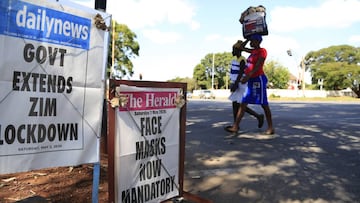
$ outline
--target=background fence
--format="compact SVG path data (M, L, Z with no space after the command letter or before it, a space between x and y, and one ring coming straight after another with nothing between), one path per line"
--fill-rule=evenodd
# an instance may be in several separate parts
M350 89L336 91L314 90L303 90L305 91L299 90L277 89L269 89L267 90L268 96L283 97L291 97L289 98L304 97L312 98L319 97L336 97L345 96L356 97L356 94L349 88ZM218 98L227 98L230 94L230 90L228 89L221 89L217 90L211 90L217 99ZM193 97L195 98L199 97L203 90L194 90L192 94Z

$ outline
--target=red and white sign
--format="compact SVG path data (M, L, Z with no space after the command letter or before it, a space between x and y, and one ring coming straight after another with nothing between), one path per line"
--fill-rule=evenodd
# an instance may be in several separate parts
M120 85L120 94L128 98L126 105L118 108L115 118L115 194L117 202L152 202L157 203L179 195L179 163L180 109L176 105L176 99L180 93L180 88L143 88L124 85Z

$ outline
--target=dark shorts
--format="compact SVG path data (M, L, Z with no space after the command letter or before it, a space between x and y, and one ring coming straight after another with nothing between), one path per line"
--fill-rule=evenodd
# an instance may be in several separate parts
M268 81L266 76L265 75L261 75L255 78L250 78L248 82L248 85L246 90L245 95L242 100L242 103L252 104L267 105L268 105L267 94L267 83Z

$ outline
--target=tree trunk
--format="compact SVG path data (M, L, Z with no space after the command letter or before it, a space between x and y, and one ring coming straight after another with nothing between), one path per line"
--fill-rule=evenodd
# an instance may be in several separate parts
M360 83L359 86L356 90L355 88L352 89L357 96L357 98L360 98Z

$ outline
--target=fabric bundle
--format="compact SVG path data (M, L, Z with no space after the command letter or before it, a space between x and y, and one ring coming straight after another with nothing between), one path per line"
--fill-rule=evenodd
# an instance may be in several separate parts
M264 6L260 5L256 7L251 6L246 9L241 15L239 20L243 27L243 34L244 38L248 38L249 36L253 34L268 35L268 30L266 20L266 9Z

